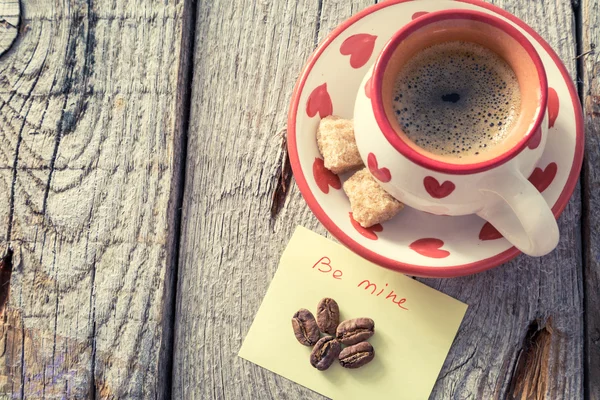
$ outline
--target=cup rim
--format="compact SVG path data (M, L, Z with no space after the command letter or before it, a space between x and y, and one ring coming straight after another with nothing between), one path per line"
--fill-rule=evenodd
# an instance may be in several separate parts
M375 63L372 75L373 95L371 101L374 114L378 126L389 143L404 156L413 162L428 169L448 174L461 175L483 172L499 166L517 156L528 144L543 121L547 107L548 86L546 73L541 58L530 41L516 28L504 20L486 13L472 10L452 9L429 13L416 19L397 31L385 45ZM496 157L479 162L466 164L451 163L430 158L410 147L396 132L392 126L385 111L382 92L384 73L397 46L412 33L432 23L452 19L467 19L485 23L502 30L518 42L530 57L538 73L540 89L540 105L535 112L534 121L530 128L516 144L507 151Z

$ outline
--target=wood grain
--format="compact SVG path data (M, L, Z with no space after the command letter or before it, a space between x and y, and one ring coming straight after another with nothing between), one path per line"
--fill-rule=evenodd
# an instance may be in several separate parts
M12 45L17 37L18 33L20 18L20 5L19 0L0 0L0 56L6 52Z
M583 231L583 238L585 253L584 277L586 328L585 353L586 369L587 393L589 400L600 400L600 77L600 53L597 48L600 44L600 2L596 0L583 0L581 4L581 16L582 26L579 52L584 55L579 58L582 75L582 89L586 129L586 154L583 175L584 188L583 203L585 227Z
M65 1L29 0L23 1L22 29L11 50L0 59L0 135L3 144L0 158L0 239L9 242L14 251L8 306L1 321L0 394L7 398L164 398L168 389L170 340L163 328L171 325L173 254L177 191L181 134L180 87L185 87L180 69L186 50L182 50L185 6L182 0L125 0Z
M296 1L218 0L198 3L191 115L180 255L173 383L173 398L224 399L301 399L316 398L313 392L240 359L237 354L276 268L279 256L298 223L324 233L294 186L275 220L271 218L272 195L278 185L282 164L282 133L286 126L286 116L292 89L299 71L319 40L343 18L365 6L369 2L328 1Z
M270 212L283 162L279 132L285 129L288 103L295 80L310 52L336 25L371 2L342 0L258 2L248 0L218 1L198 3L192 101L178 283L173 398L264 399L321 398L307 390L235 356L273 276L281 253L298 223L325 235L294 185L282 210L272 220ZM557 250L542 259L522 257L500 268L474 276L443 280L426 279L422 281L471 305L456 340L432 394L432 398L583 398L583 341L582 254L580 240L581 199L579 186L560 220L561 241ZM527 21L545 37L563 59L572 77L576 78L574 13L569 0L538 2L507 0L494 2ZM542 352L530 350L542 345Z

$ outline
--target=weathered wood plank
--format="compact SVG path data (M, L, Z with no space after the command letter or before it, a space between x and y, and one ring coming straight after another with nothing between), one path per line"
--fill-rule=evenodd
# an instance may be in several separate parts
M370 3L344 0L257 2L247 0L217 1L198 3L193 89L179 271L173 398L269 398L276 399L321 398L317 395L236 357L276 268L281 253L297 224L325 233L308 208L294 185L278 217L271 219L271 202L285 158L281 152L281 133L285 128L289 96L302 65L317 43L340 22ZM560 221L562 239L558 250L540 260L521 257L507 265L481 275L449 280L423 280L427 283L472 305L431 398L494 398L531 396L554 398L581 398L583 394L582 367L583 327L582 323L580 221L579 188ZM564 60L575 78L575 34L573 14L569 0L556 0L544 5L522 0L497 2L538 29ZM543 328L547 317L553 318L550 326Z
M341 18L351 15L353 1L323 1L321 9L318 1L286 1L218 0L198 2L192 100L180 257L173 383L173 398L232 399L285 399L314 398L312 392L244 361L236 356L276 268L279 256L297 223L325 233L305 205L297 190L293 189L288 202L273 220L270 215L272 196L283 161L282 144L290 95L300 69L323 34L316 31L319 22L323 33L328 32Z
M0 135L3 145L0 154L0 187L4 195L0 201L0 237L15 250L8 305L0 326L2 352L0 356L0 394L13 398L152 398L165 396L169 377L170 334L163 329L171 324L173 255L177 190L181 144L181 59L187 56L183 49L185 8L183 0L99 0L94 2L29 0L23 1L23 26L13 48L0 59Z
M585 347L587 375L587 392L590 400L600 400L600 195L600 53L597 48L600 44L600 2L596 0L583 0L581 4L581 28L580 53L584 55L580 58L582 77L582 88L586 126L586 157L584 161L583 182L584 188L583 201L585 228L583 232L584 247L585 251L584 280L586 320L586 334Z

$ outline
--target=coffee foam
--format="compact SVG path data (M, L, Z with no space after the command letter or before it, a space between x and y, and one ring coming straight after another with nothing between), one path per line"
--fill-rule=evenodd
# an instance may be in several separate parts
M521 97L517 77L509 65L494 52L474 43L455 41L430 46L419 52L403 66L397 78L393 94L393 110L403 132L418 146L434 154L460 158L464 156L477 156L490 152L509 135L514 124L517 120L521 109Z

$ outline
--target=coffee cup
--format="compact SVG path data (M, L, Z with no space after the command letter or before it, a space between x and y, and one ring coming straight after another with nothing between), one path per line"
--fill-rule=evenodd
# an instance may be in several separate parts
M446 10L427 14L416 19L394 34L384 47L372 68L366 73L356 99L354 113L355 137L361 157L373 175L387 192L407 205L422 211L440 215L454 216L476 214L488 221L509 241L521 251L532 256L542 256L554 249L559 241L558 227L552 211L539 191L528 181L543 153L548 133L548 117L547 106L548 86L543 64L534 47L521 32L506 21L486 13L467 10ZM416 143L400 120L394 104L398 78L415 56L428 49L451 42L472 44L492 52L510 67L518 83L519 99L510 127L492 149L479 152L467 151L461 153L460 142L457 146L458 153L446 154L438 153ZM462 132L459 126L449 128L459 138ZM446 97L454 101L461 93L449 93ZM478 119L471 115L468 122L477 126Z

